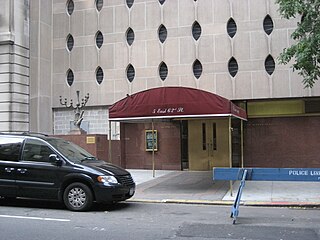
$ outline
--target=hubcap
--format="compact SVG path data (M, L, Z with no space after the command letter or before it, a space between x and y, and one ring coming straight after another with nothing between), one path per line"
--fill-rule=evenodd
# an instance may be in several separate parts
M73 188L69 191L68 195L68 199L70 204L71 205L76 208L80 208L81 207L85 204L86 200L86 195L83 189L81 188Z

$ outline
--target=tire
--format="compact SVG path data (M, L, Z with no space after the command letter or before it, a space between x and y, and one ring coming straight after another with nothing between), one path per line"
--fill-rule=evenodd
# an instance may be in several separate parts
M89 187L82 183L77 182L73 183L68 186L67 187L64 192L63 199L65 205L69 210L74 211L86 211L90 209L92 205L93 201L93 195Z

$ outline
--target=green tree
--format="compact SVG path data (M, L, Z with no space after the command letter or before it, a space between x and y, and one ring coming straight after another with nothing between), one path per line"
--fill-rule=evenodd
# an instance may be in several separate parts
M299 71L299 75L303 76L303 83L306 88L308 87L312 88L320 76L320 8L320 0L276 0L276 3L279 4L279 11L282 17L287 19L294 18L300 19L295 30L290 37L296 42L293 45L283 51L278 58L280 64L286 64L290 62L293 57L293 69Z

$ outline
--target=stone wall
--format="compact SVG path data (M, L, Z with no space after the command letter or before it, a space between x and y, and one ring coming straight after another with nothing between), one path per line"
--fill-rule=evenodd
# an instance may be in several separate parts
M30 131L35 132L39 132L48 134L52 134L53 125L52 122L52 109L51 105L52 99L52 52L52 30L53 26L52 17L52 5L53 0L30 0ZM24 1L18 0L20 2Z
M0 17L1 18L0 25L0 132L23 132L29 130L29 1L13 0L1 0Z
M92 108L84 108L84 119L82 122L81 127L89 134L109 134L109 127L108 116L109 116L107 107L98 107ZM54 112L53 125L54 123L54 134L69 134L70 131L74 129L73 122L74 116L74 112L69 109L55 109ZM111 135L112 135L111 139L120 139L120 124L113 122L111 126L111 131L112 129Z

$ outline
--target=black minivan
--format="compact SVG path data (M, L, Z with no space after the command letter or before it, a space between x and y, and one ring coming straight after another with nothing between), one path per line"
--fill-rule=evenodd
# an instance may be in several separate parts
M133 196L135 192L135 184L129 172L121 168L98 159L77 145L65 140L58 138L35 134L0 134L0 196L4 198L14 198L16 197L58 200L63 202L67 208L73 211L88 211L94 202L103 203L113 203L126 200Z

